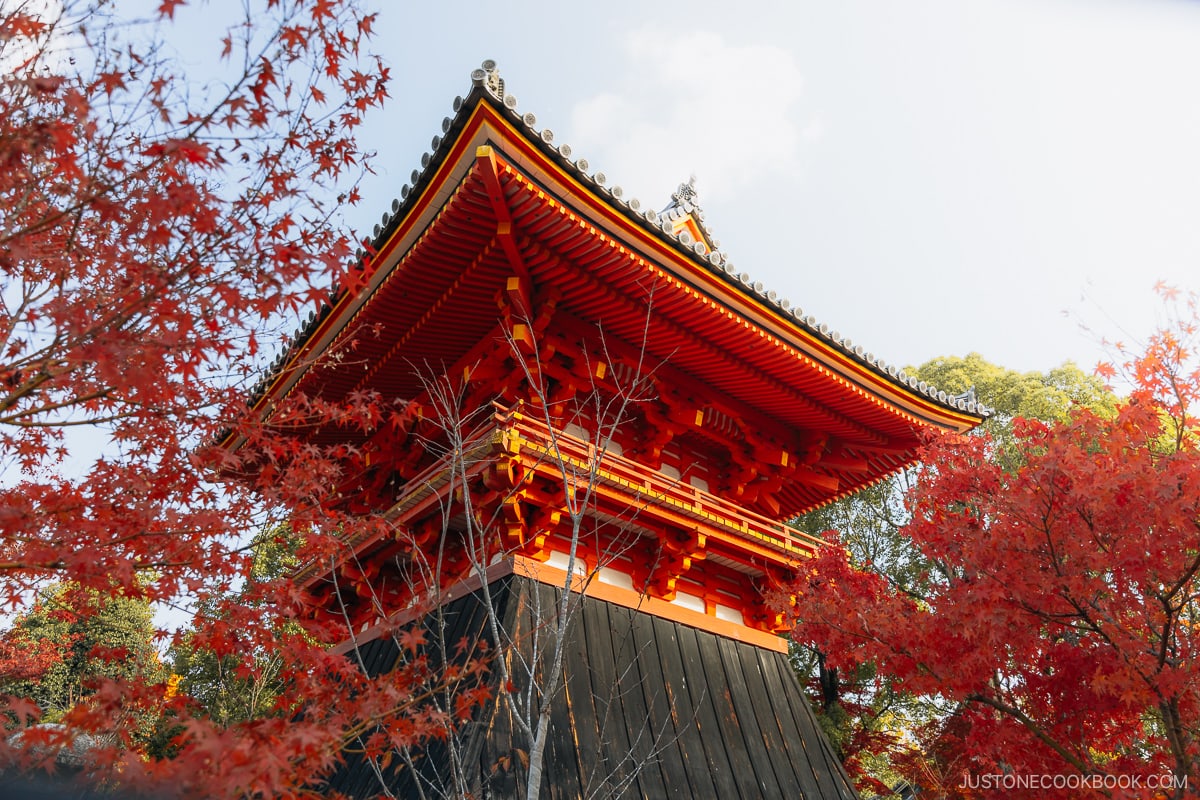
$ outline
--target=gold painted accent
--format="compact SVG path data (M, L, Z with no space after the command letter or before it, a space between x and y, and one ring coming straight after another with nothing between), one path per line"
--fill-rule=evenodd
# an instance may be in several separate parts
M595 479L621 487L641 497L649 505L653 504L696 512L693 505L660 491L650 490L608 470L562 452L552 453L548 447L534 440L527 441L531 451L547 459L557 458L560 468L570 468L575 475L591 474ZM738 532L744 539L757 540L783 551L788 555L811 556L811 551L806 548L798 547L788 538L770 536L758 530L752 530L746 520L734 520L706 509L699 512L703 519L719 527Z
M513 325L511 334L513 342L524 350L527 354L532 352L534 347L534 341L532 333L527 325L521 323Z
M701 227L691 214L687 214L673 223L672 233L677 236L680 232L685 231L689 234L694 242L701 242L704 246L704 251L706 255L711 251L708 245L707 238L703 233Z

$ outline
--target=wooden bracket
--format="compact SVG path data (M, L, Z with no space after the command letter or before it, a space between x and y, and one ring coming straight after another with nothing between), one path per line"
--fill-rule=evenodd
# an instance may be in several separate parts
M510 264L518 275L529 281L530 275L516 242L513 230L513 220L500 178L500 164L494 149L486 145L478 148L476 154L477 160L482 167L480 171L490 203L497 219L496 237Z
M669 531L660 541L661 547L659 559L649 577L648 590L651 595L669 601L675 600L678 581L691 569L694 563L705 559L707 555L705 535L694 529Z

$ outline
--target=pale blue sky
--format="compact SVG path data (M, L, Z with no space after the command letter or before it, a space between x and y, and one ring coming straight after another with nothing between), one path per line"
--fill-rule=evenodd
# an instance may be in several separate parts
M366 232L399 193L458 95L470 90L469 74L484 58L494 58L521 107L646 207L662 207L677 184L694 172L709 222L737 267L892 364L915 364L935 356L974 351L1012 368L1045 370L1071 358L1088 369L1104 356L1100 336L1129 341L1152 330L1161 306L1152 289L1157 280L1200 289L1200 3L1177 0L839 0L547 3L468 0L418 3L364 0L381 12L374 47L392 69L391 101L385 111L368 119L362 137L379 153L359 207L346 218ZM202 30L219 23L232 0L212 0L181 12L175 32L190 53L207 52Z
M678 182L695 173L709 222L736 265L853 340L898 365L973 350L1015 369L1046 369L1070 358L1089 367L1102 356L1095 336L1130 338L1151 330L1159 306L1151 288L1157 279L1200 288L1200 3L1177 0L960 0L637 3L618 1L580 5L533 2L381 3L377 49L393 68L392 103L365 131L380 155L356 218L368 229L404 183L481 59L494 58L522 109L647 206L662 206ZM1096 336L1079 331L1081 320L1097 330Z

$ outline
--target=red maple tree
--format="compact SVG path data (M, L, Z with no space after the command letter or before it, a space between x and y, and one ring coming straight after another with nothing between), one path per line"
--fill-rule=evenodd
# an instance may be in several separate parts
M353 137L365 114L385 100L388 70L363 49L375 21L351 0L266 0L249 3L212 50L214 69L202 85L164 55L163 33L185 11L178 0L163 1L155 19L138 23L117 19L111 3L84 0L62 4L8 3L0 11L0 485L0 603L19 612L49 582L69 583L83 591L205 608L188 643L237 660L250 676L267 650L283 659L279 679L287 688L271 715L223 727L167 684L133 680L98 682L57 728L35 728L0 741L5 764L55 752L26 745L92 734L91 778L119 786L154 786L163 794L290 796L314 786L337 759L347 738L382 729L409 741L440 725L414 702L437 676L417 656L420 636L409 636L409 665L373 682L322 646L347 634L310 618L305 593L284 578L230 593L248 580L251 535L282 519L304 534L300 560L329 556L344 532L380 521L342 516L326 500L347 457L288 436L287 427L321 420L356 426L386 419L377 397L364 395L336 408L292 397L268 425L252 412L246 396L262 371L256 355L285 341L280 322L321 302L350 262L354 244L336 223L339 205L354 201L364 156ZM123 720L133 711L162 717L170 758L154 758ZM0 687L37 673L3 642ZM14 732L38 717L27 697L7 696L7 729ZM247 443L238 451L211 445L232 439Z
M1157 333L1125 369L1133 389L1112 417L1081 410L1061 424L1016 420L1013 450L1000 459L987 436L946 436L928 446L922 478L908 500L914 518L905 530L927 561L926 593L905 594L876 573L855 567L837 545L827 548L810 564L797 587L798 639L816 644L843 666L872 662L914 693L940 697L955 705L951 716L917 733L918 747L902 765L912 782L934 797L1042 797L1057 789L1065 796L1182 797L1200 790L1200 675L1195 666L1200 637L1200 441L1195 410L1200 399L1200 367L1196 366L1197 299L1191 295L1176 323Z

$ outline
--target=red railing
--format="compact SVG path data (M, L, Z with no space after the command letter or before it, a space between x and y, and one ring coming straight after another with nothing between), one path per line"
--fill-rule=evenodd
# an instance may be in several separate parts
M802 557L810 554L822 541L776 520L761 515L683 481L675 479L612 451L601 452L596 445L565 432L551 429L544 421L516 410L500 410L494 416L495 428L502 438L507 438L510 453L516 446L523 455L528 449L537 452L537 459L523 459L544 474L570 477L578 483L586 481L624 493L633 509L664 508L695 521L711 532L723 533L722 539L732 543L740 540L762 546L790 557Z
M407 481L388 513L392 518L414 520L425 516L430 504L445 502L444 494L457 470L471 479L501 456L518 459L525 468L547 477L582 489L589 485L611 497L619 498L633 514L690 520L696 530L721 543L724 552L744 552L752 559L755 553L773 553L776 560L794 561L811 554L823 541L776 520L761 515L683 481L675 479L610 450L601 451L595 444L560 430L552 430L546 422L517 408L509 409L496 405L493 414L464 438L455 453L431 465ZM347 539L347 545L358 552L371 544L366 536ZM301 575L312 576L318 565L310 564L300 570Z

